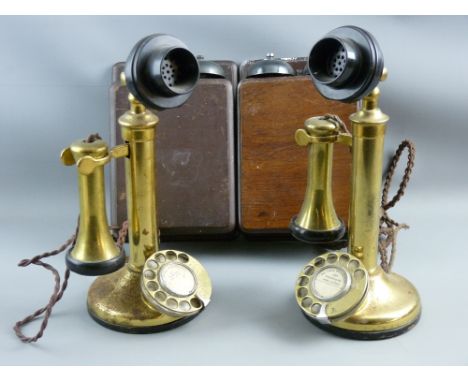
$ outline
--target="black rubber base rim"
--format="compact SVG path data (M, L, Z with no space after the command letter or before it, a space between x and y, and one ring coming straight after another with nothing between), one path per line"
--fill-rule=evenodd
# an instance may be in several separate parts
M316 320L308 316L303 312L304 316L313 324L320 329L338 336L350 339L360 340L367 341L380 340L392 338L398 336L407 332L413 328L419 321L421 315L419 315L413 322L406 326L401 328L386 331L372 332L365 332L359 331L347 330L330 325L320 323Z
M298 240L311 244L320 245L328 244L340 241L343 241L343 239L346 235L346 227L340 219L340 226L336 230L326 231L318 231L308 230L300 226L296 222L296 215L291 220L289 226L292 236Z
M146 327L129 327L112 324L104 321L92 313L88 307L88 312L92 319L99 324L104 327L115 331L132 334L145 334L156 333L174 329L183 325L191 321L201 313L201 312L190 316L181 318L177 320L166 324Z
M112 273L118 270L124 266L126 259L125 253L121 252L119 256L106 261L98 262L82 262L75 259L71 255L72 248L67 252L66 257L66 266L73 272L81 275L90 276L98 276L107 274Z

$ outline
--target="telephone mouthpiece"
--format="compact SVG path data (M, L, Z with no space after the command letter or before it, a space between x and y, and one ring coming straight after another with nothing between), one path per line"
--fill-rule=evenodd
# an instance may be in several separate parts
M325 98L345 102L355 102L367 95L376 87L382 75L384 67L383 55L375 38L368 32L356 26L344 26L333 30L327 34L313 46L309 55L308 63L309 73L316 88Z
M126 62L125 69L125 78L128 89L142 104L155 109L163 109L179 107L190 97L199 79L199 68L197 59L182 41L172 36L163 34L154 34L141 39L133 48Z

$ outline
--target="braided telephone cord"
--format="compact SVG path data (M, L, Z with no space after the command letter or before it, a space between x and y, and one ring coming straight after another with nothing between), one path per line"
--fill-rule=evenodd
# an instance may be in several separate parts
M61 280L59 272L52 265L45 263L41 260L48 257L54 256L64 251L69 247L73 247L76 240L78 229L78 224L75 233L63 244L55 250L38 255L30 259L24 259L19 262L18 266L25 267L32 264L40 266L52 272L54 279L54 289L47 305L37 310L15 324L14 330L18 338L23 342L28 343L35 342L42 337L47 326L52 310L55 305L62 297L68 285L68 281L70 276L70 270L67 268L64 274L63 282L61 285ZM44 313L44 315L39 330L36 335L30 337L23 334L22 329L25 325L33 321ZM119 231L116 244L122 252L128 231L128 222L125 221Z
M394 207L404 194L406 190L414 166L415 156L415 146L410 140L403 140L400 144L393 157L387 172L383 188L381 206L382 204L382 213L380 221L379 251L381 258L381 267L387 272L391 271L395 259L396 251L396 240L398 232L402 229L407 229L410 227L403 223L399 223L389 217L387 212L390 208ZM388 194L395 171L402 154L405 149L409 152L406 166L403 177L400 183L397 191L394 197L388 202ZM387 253L389 247L391 247L390 256L390 260Z
M47 305L37 310L15 324L14 330L18 338L23 342L35 342L40 338L41 338L47 326L49 318L52 312L53 306L62 298L63 294L67 287L70 274L70 270L66 269L64 276L64 280L62 285L60 285L60 276L57 270L49 264L42 262L41 259L42 259L56 255L62 252L71 245L75 245L76 231L65 243L55 250L38 255L30 259L24 259L19 262L18 266L23 267L29 266L31 264L42 266L53 273L54 281L54 290ZM22 332L21 328L25 325L31 322L44 313L45 312L40 328L36 335L31 337L25 336Z

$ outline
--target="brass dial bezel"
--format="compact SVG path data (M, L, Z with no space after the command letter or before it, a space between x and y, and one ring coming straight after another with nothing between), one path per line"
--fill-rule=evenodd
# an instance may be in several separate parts
M209 304L212 291L211 281L207 272L201 263L187 253L175 250L161 250L148 257L145 263L141 277L141 287L145 302L152 308L158 311L174 317L187 317L198 313ZM176 266L188 276L187 270L193 278L193 288L190 286L190 291L183 293L171 290L162 278L161 272L166 267L172 265Z
M323 323L329 323L336 320L344 319L356 309L365 297L368 286L368 274L362 262L356 257L348 253L335 251L323 254L310 261L302 270L296 282L295 292L296 300L301 309L306 315ZM335 296L327 297L320 296L314 290L313 284L317 277L325 270L336 268L340 273L346 275L343 279L343 283L342 290L337 292Z

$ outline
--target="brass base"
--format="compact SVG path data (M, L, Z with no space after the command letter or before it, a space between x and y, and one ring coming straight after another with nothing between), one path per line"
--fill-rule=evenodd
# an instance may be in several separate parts
M416 325L421 315L421 304L417 290L409 281L395 273L385 273L379 266L376 271L369 275L369 280L367 294L363 301L354 313L345 319L327 324L322 324L314 321L314 324L323 329L343 337L365 340L385 339L397 336L406 332Z
M149 307L144 301L141 292L140 281L141 273L130 271L126 265L125 267L114 273L97 278L91 286L88 293L88 312L95 321L104 326L111 329L123 332L132 333L150 333L162 331L174 328L184 324L193 319L196 315L181 318L168 316Z
M419 321L420 315L417 318L413 323L405 327L399 328L394 330L371 332L364 332L360 331L344 330L340 328L335 327L332 325L321 324L316 320L310 317L303 313L306 318L317 327L323 330L338 336L351 339L362 340L379 340L386 339L398 336L405 333L413 328Z

